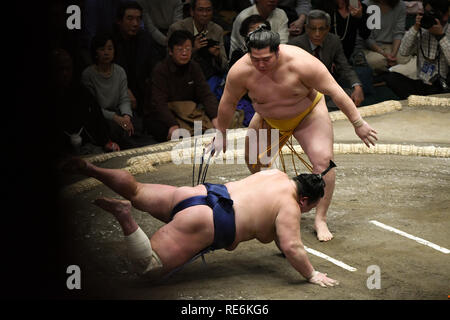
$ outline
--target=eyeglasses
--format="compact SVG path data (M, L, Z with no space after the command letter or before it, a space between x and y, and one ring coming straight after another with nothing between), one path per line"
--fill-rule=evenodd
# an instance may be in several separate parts
M314 28L310 26L307 26L307 29L314 32L320 31L318 32L322 33L328 30L328 28L326 27L319 27Z
M174 47L174 51L177 53L184 53L182 52L190 53L192 51L192 47L184 47L186 48L180 47Z

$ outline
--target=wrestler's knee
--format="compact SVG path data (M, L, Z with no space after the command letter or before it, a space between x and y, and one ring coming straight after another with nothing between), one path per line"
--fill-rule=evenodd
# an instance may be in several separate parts
M333 153L324 152L319 156L318 156L311 158L310 159L313 166L314 173L320 173L327 169L330 164L330 160L333 160Z
M252 173L258 172L260 169L260 164L258 160L258 153L257 142L249 141L248 137L246 137L245 153L244 158L245 156L245 162L249 169Z
M156 252L152 249L151 242L143 231L139 227L135 232L128 236L126 236L126 240L128 255L130 261L135 272L141 275L149 276L154 277L158 276L162 274L163 266L161 260Z

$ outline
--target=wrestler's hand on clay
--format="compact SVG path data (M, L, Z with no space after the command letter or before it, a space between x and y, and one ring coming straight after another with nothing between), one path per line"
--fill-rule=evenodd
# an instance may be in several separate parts
M332 287L336 285L339 285L339 282L336 280L329 278L326 273L322 273L317 271L314 271L312 277L311 277L307 280L311 283L319 285L322 287L328 287L328 286Z
M377 141L378 140L377 135L377 131L372 128L367 122L363 120L363 124L359 127L355 127L355 132L366 145L366 146L370 148L371 143L374 147L375 145L375 141Z

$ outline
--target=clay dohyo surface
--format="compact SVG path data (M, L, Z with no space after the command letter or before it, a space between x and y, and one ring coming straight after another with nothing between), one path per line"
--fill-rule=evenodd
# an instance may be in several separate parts
M333 201L328 213L328 224L335 237L332 241L324 243L317 241L313 228L314 210L302 215L301 224L302 240L306 246L343 262L358 270L351 272L312 254L308 254L314 268L341 282L338 287L324 289L306 282L281 255L274 243L262 244L255 240L242 243L232 252L221 250L205 255L206 265L199 258L164 282L151 283L132 273L128 265L123 238L119 225L110 214L93 205L92 200L103 196L120 198L103 185L64 200L64 213L67 218L66 237L69 250L68 262L81 267L83 289L77 294L83 298L122 299L200 299L227 300L270 299L296 300L319 299L447 299L450 286L450 256L417 242L381 228L368 221L375 220L446 248L450 248L450 158L412 157L393 155L352 154L335 156L337 178ZM379 143L450 147L450 113L448 109L405 108L401 111L366 119L379 133ZM141 182L169 184L179 186L191 184L192 165L157 165L157 171L134 176ZM222 183L243 178L249 174L245 164L216 164L209 167L207 182ZM333 122L336 143L360 143L348 121ZM149 236L163 224L147 214L133 209L132 213L140 226ZM381 274L380 289L368 289L367 282L372 273L367 272L368 266L379 266ZM126 167L126 157L112 159L97 165L114 168ZM288 173L294 174L292 167L287 160ZM296 168L306 169L299 163Z

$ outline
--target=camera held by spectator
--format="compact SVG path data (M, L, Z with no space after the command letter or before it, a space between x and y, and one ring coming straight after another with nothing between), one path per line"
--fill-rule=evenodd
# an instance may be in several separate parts
M425 29L429 29L430 28L434 25L437 24L436 19L437 19L440 21L442 18L442 14L438 11L436 11L432 9L432 10L429 11L425 11L421 20L421 27Z

